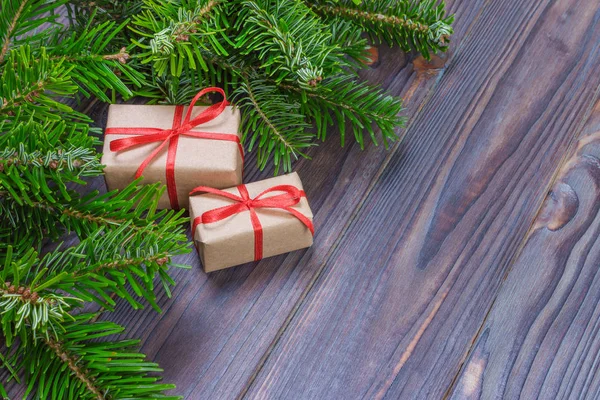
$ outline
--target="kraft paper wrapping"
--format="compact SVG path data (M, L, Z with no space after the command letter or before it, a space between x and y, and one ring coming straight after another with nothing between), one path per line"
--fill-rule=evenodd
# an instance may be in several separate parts
M193 239L202 261L204 272L210 272L254 261L254 231L251 223L249 211L245 211L220 221L198 225ZM264 258L308 247L313 244L313 237L309 229L296 218L284 210L278 209L258 208L255 209L263 228L263 254ZM213 194L190 196L190 219L193 223L195 218L210 210L235 203L235 201ZM297 173L293 173L252 183L246 185L250 198L253 198L265 190L277 185L292 185L303 191L302 183ZM300 202L293 207L311 220L313 216L306 198L302 198ZM240 194L236 187L223 190L238 195ZM278 191L267 194L265 198L283 193Z
M180 208L188 208L189 192L195 187L203 185L221 189L237 185L242 182L243 161L237 144L229 141L202 139L179 135L175 166L175 178ZM105 135L102 163L106 166L104 170L106 182L109 190L124 188L133 181L138 168L145 158L158 146L160 142L146 144L118 152L112 152L109 148L111 141L130 136L123 134ZM149 105L110 105L108 114L107 127L147 127L168 129L172 127L175 106ZM240 114L237 108L227 106L223 112L213 120L193 128L194 131L240 135ZM144 170L142 184L160 182L166 185L166 166L168 145L165 147ZM166 189L159 201L159 208L171 208ZM208 107L196 106L192 114L192 119ZM184 108L184 116L188 108Z

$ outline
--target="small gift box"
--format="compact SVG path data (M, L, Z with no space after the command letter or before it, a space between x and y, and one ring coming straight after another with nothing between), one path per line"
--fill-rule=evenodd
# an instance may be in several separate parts
M109 190L124 188L136 178L143 176L142 183L163 182L168 188L159 201L159 208L187 208L189 192L199 184L219 188L226 188L242 183L243 149L240 142L240 114L238 109L229 106L222 88L208 88L199 92L188 107L180 106L138 105L111 105L109 109L102 161L105 166L105 178ZM198 98L210 92L217 92L223 94L224 100L209 107L194 106Z
M192 237L200 255L205 272L210 272L311 246L313 242L314 231L311 211L299 177L296 173L295 173L222 190L201 186L190 192L190 215L192 223Z

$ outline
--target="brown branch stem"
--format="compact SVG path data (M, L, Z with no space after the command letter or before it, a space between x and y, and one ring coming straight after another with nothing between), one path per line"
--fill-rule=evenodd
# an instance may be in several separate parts
M253 93L250 89L249 83L246 80L246 86L249 98L257 112L263 120L270 128L273 133L277 136L279 141L283 143L293 154L294 152L293 147L286 141L284 137L271 122L267 116L264 113L260 107Z
M317 13L321 13L332 16L341 16L347 18L358 20L368 21L371 23L384 23L390 25L402 26L407 29L415 31L426 32L429 30L429 25L418 22L415 22L409 19L392 15L387 15L379 13L375 13L356 9L329 5L310 5Z
M78 364L78 360L74 357L66 350L65 350L60 342L47 338L43 340L49 348L53 350L57 357L63 361L80 381L85 384L88 390L99 400L105 400L106 398L98 387L93 378L87 375L85 370Z

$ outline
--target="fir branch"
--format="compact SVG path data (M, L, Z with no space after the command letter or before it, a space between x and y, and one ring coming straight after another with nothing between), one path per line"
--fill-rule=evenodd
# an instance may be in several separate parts
M14 255L10 245L5 252L4 267L0 272L0 309L2 332L8 347L12 345L15 337L21 337L29 331L47 336L52 332L56 333L61 330L61 323L69 317L68 312L74 307L78 305L79 299L52 292L42 292L34 286L41 277L38 273L31 277L30 275L37 262L37 253L31 249L25 254L21 256Z
M276 138L276 140L280 142L284 149L284 151L294 153L294 148L288 141L280 130L275 124L265 113L261 108L254 92L250 87L249 83L247 81L245 87L250 101L256 111L260 117L262 119L263 123L267 125L271 132Z
M143 0L130 0L126 1L118 0L97 0L93 1L85 0L70 0L65 7L68 20L66 28L77 36L81 36L81 33L91 26L98 26L108 22L114 23L118 26L127 21L140 14L143 4ZM125 29L118 34L107 44L106 53L117 53L121 48L130 46L132 37L129 30ZM138 64L135 71L142 72ZM144 76L148 76L148 71L143 71Z
M438 4L438 0L426 0L422 1L410 0L393 1L389 0L374 0L357 4L351 0L332 1L328 0L306 0L316 13L330 20L346 19L358 25L374 39L390 44L388 45L399 44L405 52L414 49L420 52L426 59L430 59L430 52L445 51L449 42L449 38L453 31L451 27L454 16L445 17L444 2Z
M56 356L64 363L65 363L79 381L84 384L88 391L99 400L105 400L106 398L101 392L93 378L88 375L88 372L78 365L79 360L74 357L67 351L63 347L59 342L51 339L45 339L44 342L49 348L53 350Z
M0 51L0 65L4 61L4 57L5 57L9 49L10 43L11 38L17 26L17 23L21 16L26 5L27 5L27 1L21 1L19 6L14 15L3 37L3 44ZM6 10L4 3L2 9Z
M175 284L168 275L171 257L188 252L189 248L181 227L177 227L173 230L161 228L162 238L156 239L147 234L152 228L135 232L128 229L128 223L118 228L110 231L98 230L78 245L63 251L59 249L47 254L40 260L32 249L23 256L12 256L12 248L8 248L5 263L8 267L0 271L0 282L13 282L2 287L1 299L7 307L6 312L15 312L15 318L3 318L3 333L9 338L15 335L22 326L23 320L34 314L34 324L44 327L51 323L53 330L59 330L60 322L69 315L67 313L79 300L95 302L111 310L115 303L110 297L113 293L125 299L135 308L142 308L141 304L128 293L127 284L131 285L137 297L145 299L153 308L160 310L155 301L154 280L157 276L169 295L168 285ZM52 298L51 304L59 307L61 311L49 320L47 313L38 314L35 308L49 305L40 301L22 302L25 289L29 291L28 300L34 292L37 298ZM66 292L73 297L65 296Z
M8 346L11 345L12 338L18 336L21 329L27 324L28 328L35 332L43 331L44 332L60 330L60 324L68 313L80 300L72 297L59 295L52 293L44 295L40 295L29 287L23 286L17 287L9 282L0 282L0 314L3 318L3 332ZM14 330L11 330L10 324L5 324L4 321L17 321L14 325Z
M346 122L350 124L356 141L364 149L363 131L367 130L374 144L378 144L372 125L378 126L385 145L397 139L395 128L404 126L406 120L399 115L402 110L402 102L393 96L387 95L381 89L356 80L349 76L338 76L326 80L317 90L304 94L299 87L282 85L282 88L292 92L301 100L302 94L309 99L302 103L303 112L311 117L316 124L318 137L322 140L326 139L327 126L333 124L332 116L336 118L336 125L340 131L341 146L345 145L345 130Z
M89 162L97 159L97 157L88 157L88 153L87 149L77 149L73 152L69 151L65 152L62 151L50 152L43 155L39 150L32 153L27 153L13 149L5 149L0 155L0 172L2 172L8 167L12 165L29 169L37 167L41 167L61 171L65 169L78 169L87 170L80 176L93 175L97 175L101 170L98 163L91 171L88 167Z
M225 27L227 23L225 17L225 11L228 2L221 0L201 0L197 2L176 1L172 2L166 2L151 0L145 2L145 11L133 17L133 26L129 28L140 36L140 39L134 39L133 43L143 51L138 56L142 59L142 64L152 63L156 75L160 77L169 74L173 76L181 76L184 70L184 66L193 70L207 70L207 66L201 55L200 50L209 50L221 55L229 54L224 46L219 42L218 37L226 41L230 40L225 36Z
M120 94L126 99L134 94L122 79L126 79L129 86L141 87L145 80L144 75L128 64L130 57L127 47L121 47L118 52L106 54L112 40L122 32L129 21L127 19L118 25L113 21L107 21L101 24L91 25L95 15L92 14L88 25L83 29L73 32L59 32L48 40L44 47L51 60L61 60L69 70L69 78L79 86L79 92L86 96L93 95L104 101L110 101L105 92L109 90L114 90Z
M300 103L292 102L286 96L278 92L276 87L257 79L244 81L234 95L238 100L237 104L242 109L243 121L243 140L248 142L250 152L256 144L258 148L258 164L261 169L265 168L268 160L272 156L276 171L282 166L285 171L291 170L291 158L299 156L308 157L300 150L312 146L313 135L305 131L309 126L305 121L304 116L300 114Z
M4 219L6 225L11 226L10 231L20 233L24 238L28 234L32 241L29 245L36 246L42 237L58 238L65 233L74 232L83 239L94 233L99 227L106 230L115 229L125 225L131 233L143 233L155 241L161 241L166 237L173 237L171 232L164 233L165 228L175 230L178 225L187 221L179 215L168 210L156 211L156 201L165 188L159 185L146 185L139 187L134 183L122 191L103 194L93 191L84 196L68 191L69 198L60 197L60 192L52 193L54 201L50 201L46 196L38 196L36 201L20 205L6 192L0 191L0 222Z
M76 314L82 302L94 302L110 311L114 306L116 297L122 297L136 309L148 303L157 310L155 285L162 285L168 295L174 282L169 275L172 257L190 251L181 225L187 220L174 211L157 211L158 197L164 189L155 184L140 189L136 182L121 192L80 194L72 187L86 184L84 178L101 174L102 167L94 147L98 144L89 118L66 105L63 101L93 94L104 102L109 100L108 91L128 97L145 85L150 69L141 67L132 57L123 30L128 21L126 17L118 22L102 17L96 18L96 10L87 14L88 19L75 18L76 26L65 27L57 22L56 8L65 4L67 0L0 0L0 202L0 287L0 326L8 348L0 360L13 378L24 375L27 388L25 396L33 395L38 398L172 398L163 393L174 386L158 384L156 378L147 374L161 371L155 364L145 362L143 355L130 351L134 341L96 343L91 340L122 332L122 327L105 323L92 323L96 319ZM40 258L34 250L40 248L45 238L56 239L69 232L76 232L81 243L68 249L52 251ZM0 385L0 395L6 395L5 387Z
M262 72L279 83L285 80L294 81L303 88L309 90L317 86L326 73L339 73L347 63L343 56L339 45L331 40L332 35L329 29L310 10L305 4L298 0L256 0L242 2L242 12L238 19L239 34L235 46L244 55L254 55Z
M12 51L0 74L0 117L6 129L7 124L15 125L32 120L44 123L66 119L70 126L82 129L80 122L89 122L89 118L82 114L76 112L70 107L58 101L57 97L75 95L77 88L69 77L70 68L65 67L63 60L51 61L44 48L35 52L28 46L22 46Z
M127 284L130 284L137 296L144 299L156 309L160 311L155 302L156 296L154 292L154 278L158 276L164 288L168 291L168 286L174 283L167 274L171 257L188 252L189 248L182 227L160 227L159 231L163 236L158 239L147 234L152 228L133 232L125 224L116 229L104 232L99 230L75 247L62 252L55 252L45 257L40 261L39 268L48 270L41 284L45 289L60 290L87 301L94 301L106 308L112 309L114 302L109 298L112 293L124 298L135 308L142 308L141 304L127 293Z
M19 205L27 204L32 205L35 200L46 199L54 204L58 197L70 201L71 197L65 184L72 182L81 184L85 183L82 178L88 176L98 176L101 172L101 166L99 162L99 157L92 148L78 147L73 145L91 145L95 142L84 137L79 142L75 141L63 148L60 140L64 138L66 125L62 123L44 125L34 122L19 125L0 137L0 146L5 148L0 153L0 184L1 198L9 197ZM4 216L2 203L0 203L0 219Z
M159 383L160 378L150 375L162 371L155 363L147 362L144 355L136 352L135 348L139 346L139 341L133 340L110 341L107 337L124 332L122 326L109 322L94 322L95 314L86 313L75 316L72 322L66 323L60 338L54 337L38 340L32 335L24 338L8 362L24 373L29 384L25 396L33 395L37 398L57 400L66 398L111 400L124 398L147 399L179 399L179 397L166 395L165 391L173 389L173 385Z
M4 62L6 56L11 48L25 43L37 43L51 31L56 29L56 19L58 15L54 13L55 10L65 4L68 0L55 0L51 1L43 0L0 0L0 34L0 65ZM35 34L35 29L42 26L46 28Z

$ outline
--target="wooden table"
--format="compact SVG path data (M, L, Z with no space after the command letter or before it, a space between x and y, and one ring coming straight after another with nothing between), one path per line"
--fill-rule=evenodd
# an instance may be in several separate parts
M355 143L341 148L333 130L327 143L309 152L314 160L295 163L311 202L317 231L313 248L208 275L204 274L194 253L176 261L193 265L191 270L174 270L177 285L170 300L160 293L161 315L150 309L135 312L123 304L113 313L102 316L127 326L126 337L142 337L142 351L164 368L165 381L177 384L177 392L191 399L353 399L364 398L441 399L515 399L600 398L600 243L597 239L600 228L600 13L597 1L542 0L450 1L447 8L457 16L450 51L428 63L381 47L380 61L363 75L404 97L409 124L404 140L388 150L372 145L362 152ZM258 172L249 156L246 182L272 176L272 170ZM90 111L103 124L107 106L101 105Z

